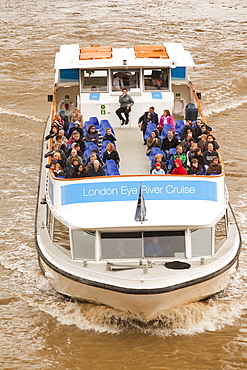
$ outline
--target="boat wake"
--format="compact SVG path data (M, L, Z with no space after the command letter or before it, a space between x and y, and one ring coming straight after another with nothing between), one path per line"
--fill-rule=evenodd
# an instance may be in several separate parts
M11 111L12 110L6 110L0 107L0 114L4 114L12 116L25 118L31 120L35 121L36 122L42 123L44 122L43 120L38 118L34 116L30 116L25 114L20 113Z

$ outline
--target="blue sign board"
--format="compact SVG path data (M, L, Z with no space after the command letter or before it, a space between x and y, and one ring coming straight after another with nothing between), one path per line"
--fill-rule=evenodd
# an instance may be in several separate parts
M65 185L61 187L61 205L77 203L102 202L123 201L137 201L139 194L140 182L138 181L114 182L82 183ZM217 183L210 181L186 181L173 180L169 181L146 181L142 182L142 193L145 200L198 200L217 201Z
M162 93L159 91L155 92L151 92L152 96L152 99L162 99Z
M89 100L99 100L100 98L100 93L96 92L92 92L94 93L90 93Z

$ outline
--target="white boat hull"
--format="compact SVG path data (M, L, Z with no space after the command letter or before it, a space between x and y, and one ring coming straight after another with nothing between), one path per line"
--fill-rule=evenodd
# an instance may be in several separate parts
M148 321L153 319L166 310L170 308L202 300L226 288L231 275L236 271L237 265L237 261L226 270L214 277L194 284L189 282L187 287L172 290L164 293L150 294L128 294L81 283L65 276L55 271L51 268L42 260L40 260L42 270L54 289L60 293L74 298L81 301L85 301L96 304L101 304L109 306L134 315L141 320Z

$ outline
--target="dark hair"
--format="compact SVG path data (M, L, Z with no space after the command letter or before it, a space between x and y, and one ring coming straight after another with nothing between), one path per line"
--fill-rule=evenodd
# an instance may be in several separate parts
M88 130L88 134L92 128L95 128L95 125L89 125Z

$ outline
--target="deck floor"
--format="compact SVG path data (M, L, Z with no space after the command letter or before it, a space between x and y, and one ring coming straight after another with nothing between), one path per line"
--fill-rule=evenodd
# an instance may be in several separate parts
M129 126L123 126L120 128L113 128L117 138L116 146L120 157L120 175L129 175L131 174L136 175L141 175L150 174L150 162L146 154L146 147L143 143L142 133L138 127L132 128L127 127Z

